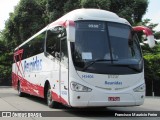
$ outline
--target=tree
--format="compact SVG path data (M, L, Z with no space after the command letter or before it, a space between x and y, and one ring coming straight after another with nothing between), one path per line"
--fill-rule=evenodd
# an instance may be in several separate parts
M134 8L133 6L134 10L133 15L134 19L134 23L136 24L141 21L142 21L142 18L144 14L145 14L149 3L148 0L135 0L134 3Z
M154 35L156 39L160 39L160 30L158 33L157 31Z
M146 10L148 4L148 0L21 0L17 7L15 9L14 13L10 13L10 17L6 23L6 26L4 32L5 38L8 43L13 43L11 44L13 45L9 44L14 47L18 45L24 41L37 32L45 26L51 22L59 18L66 13L74 9L81 8L95 8L107 10L112 11L116 13L120 16L125 18L131 23L140 21L142 17ZM136 12L139 10L141 12ZM139 6L143 6L143 8L141 7Z
M46 9L49 20L49 24L52 20L53 21L61 17L64 13L63 9L65 4L68 0L47 0L47 2Z
M86 8L95 8L107 10L110 10L111 2L110 0L80 0L80 3L81 7Z
M64 5L63 9L64 13L67 13L75 9L81 8L80 4L80 0L67 0L67 1Z
M160 54L159 56L160 50L160 44L157 44L154 48L150 49L147 45L142 47L144 60L145 78L147 90L147 95L152 95L153 90L155 93L155 95L160 95L159 93L160 77L160 64L159 66L160 58ZM138 24L139 25L147 26L148 27L152 30L155 37L156 38L160 37L157 35L160 35L159 32L155 31L154 28L159 24L153 23L152 24L150 19L144 19L143 21Z
M12 59L11 61L12 57L11 58L12 54L12 53L9 52L6 46L6 44L3 37L3 33L1 31L0 36L0 72L1 70L0 75L0 85L9 85L11 84L10 80L11 82L11 75L10 77L11 71L11 63Z
M6 23L6 26L4 31L5 37L6 37L8 42L14 42L16 46L18 45L27 39L45 26L45 22L42 18L44 13L44 8L41 7L40 4L38 4L36 0L21 0L19 4L15 9L14 13L12 13L11 12L10 17Z
M141 21L142 17L145 13L147 9L148 5L148 0L111 0L111 6L110 10L116 13L120 16L125 18L126 19L132 24L134 24L132 25L136 24Z

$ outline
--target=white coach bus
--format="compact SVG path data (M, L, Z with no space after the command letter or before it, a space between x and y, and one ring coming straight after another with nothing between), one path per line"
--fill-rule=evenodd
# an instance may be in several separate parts
M117 106L133 106L142 105L144 101L145 95L144 67L142 54L139 41L135 31L143 31L147 37L147 42L151 48L154 46L154 38L150 29L142 26L132 27L127 20L121 18L114 13L108 11L96 9L78 9L70 12L54 22L50 24L30 38L16 48L14 52L14 62L12 66L12 83L14 88L18 90L19 97L26 93L32 95L41 97L46 99L49 107L58 107L59 103L73 107L94 107Z

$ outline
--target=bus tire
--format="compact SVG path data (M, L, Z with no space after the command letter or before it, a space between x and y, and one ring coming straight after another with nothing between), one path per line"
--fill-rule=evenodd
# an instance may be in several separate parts
M59 103L53 100L52 95L52 91L49 85L47 92L47 96L46 97L47 101L47 105L51 108L59 108Z
M18 83L17 89L18 91L18 96L23 97L24 95L24 94L21 90L21 86L19 81Z

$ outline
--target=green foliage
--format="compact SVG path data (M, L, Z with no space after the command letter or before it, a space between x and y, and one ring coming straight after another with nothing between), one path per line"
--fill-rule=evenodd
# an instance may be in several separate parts
M13 48L20 44L51 22L59 18L66 13L74 9L81 8L97 8L112 11L116 13L122 17L126 18L129 22L133 23L133 19L132 21L133 15L135 20L136 21L140 21L147 8L148 2L147 0L139 0L141 1L135 0L20 0L20 2L13 13L10 14L10 17L6 23L6 26L3 32L6 40ZM138 6L143 5L143 9ZM142 14L139 14L138 9L142 10L139 12ZM141 16L139 17L135 17L136 16Z
M145 79L147 84L146 84L147 89L147 93L148 95L152 95L152 91L158 91L156 90L153 90L153 88L157 88L156 85L159 86L160 84L160 44L158 44L153 48L152 49L147 46L148 45L142 46L142 50L144 55L145 65L144 63L145 69L144 67L145 73ZM139 25L143 25L149 27L153 32L156 39L160 39L160 32L157 32L153 30L158 24L156 24L149 22L152 20L148 19L143 20L140 24L139 22ZM140 33L139 35L139 39L141 37L142 33ZM143 39L142 37L141 39ZM142 43L142 40L141 41ZM159 91L159 88L158 90Z
M148 0L111 0L110 12L111 11L112 11L116 13L120 16L127 19L130 23L135 25L136 24L141 21L142 17L146 12L148 5Z
M0 85L2 86L6 86L11 85L11 66L5 66L0 64L0 72L1 70L0 77Z
M153 90L155 93L155 95L160 95L159 91L160 89L159 90L160 80L160 53L159 55L160 51L160 44L158 44L153 48L152 49L147 46L147 45L142 47L142 51L143 50L145 65L144 63L145 69L144 67L145 72L145 76L147 91L147 95L152 95ZM158 24L156 24L149 22L152 20L148 19L143 20L141 23L138 24L143 25L149 27L153 32L156 39L160 39L160 32L157 32L153 30Z
M49 22L48 20L49 23L61 17L64 13L63 9L65 4L68 0L47 0L46 8L48 19L49 17Z
M5 44L5 42L0 40L0 72L1 70L0 75L0 85L10 85L11 83L11 67L13 54L10 52L8 50Z
M67 13L75 9L81 8L80 3L80 1L78 0L68 0L64 5L63 9L64 13Z
M143 16L146 12L148 5L149 1L148 3L148 0L134 0L133 4L134 3L133 9L134 7L133 17L134 15L134 22L137 23L141 21ZM132 5L132 2L131 3Z
M80 5L84 8L97 8L102 9L109 10L109 9L111 5L111 1L109 0L80 0Z
M154 54L156 55L150 54L148 54L144 56L144 70L145 74L146 90L146 95L148 96L152 96L152 92L154 91L156 96L160 96L159 89L160 91L159 87L160 83L160 54Z
M160 39L160 32L156 32L154 35L156 39Z
M144 56L145 64L145 76L146 78L152 80L150 79L160 80L160 54L152 55L154 54L149 54Z

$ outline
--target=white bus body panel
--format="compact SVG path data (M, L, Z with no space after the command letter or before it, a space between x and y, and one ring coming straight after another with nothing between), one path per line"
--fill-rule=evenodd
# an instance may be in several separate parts
M142 74L132 75L119 75L119 78L115 79L108 79L108 75L102 75L94 74L90 74L93 75L95 77L93 78L89 78L83 79L79 77L79 80L77 76L77 78L72 78L71 81L73 81L88 87L92 89L92 91L90 92L76 92L72 91L71 93L70 100L71 106L107 106L122 106L139 105L143 104L144 100L145 93L143 92L134 92L133 89L144 83L144 79L142 76ZM108 97L119 97L120 99L120 101L108 101ZM90 75L89 73L79 72L78 71L79 76L88 75ZM123 83L119 85L115 85L111 83L116 81L121 82ZM109 85L105 84L105 80L106 81L111 84ZM77 99L78 96L80 96L80 99ZM143 97L143 98L140 97L144 96Z

